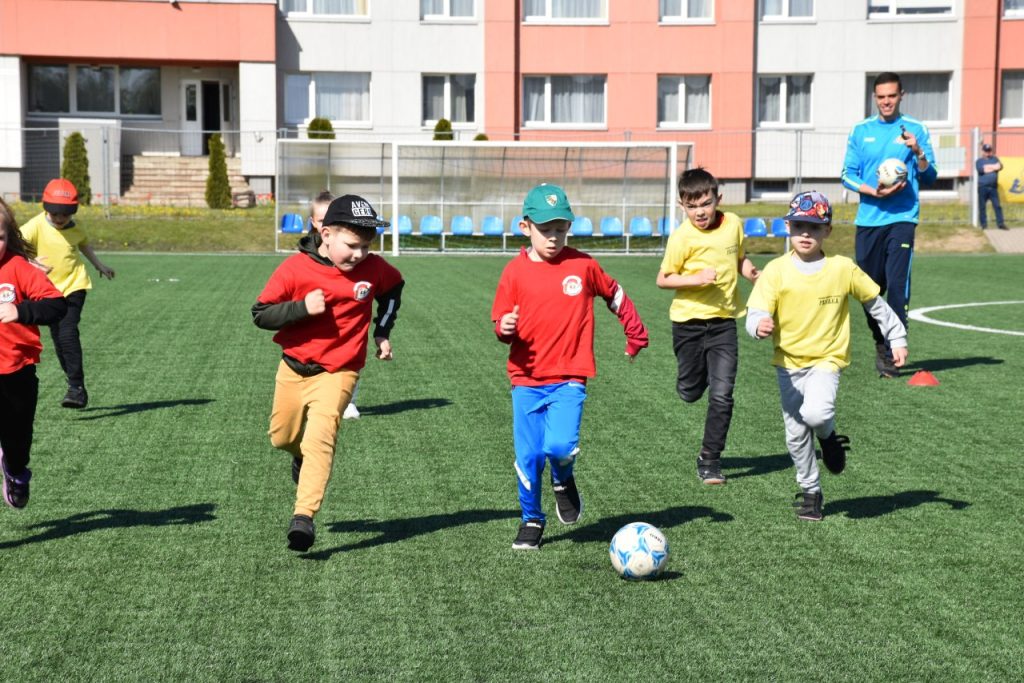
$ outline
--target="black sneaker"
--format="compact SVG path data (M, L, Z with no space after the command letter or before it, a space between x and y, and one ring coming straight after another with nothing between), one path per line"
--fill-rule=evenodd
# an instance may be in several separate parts
M8 471L5 457L0 454L0 469L2 469L2 490L5 503L13 508L20 509L25 507L29 500L31 470L27 467L20 475L11 475Z
M291 475L294 483L297 485L299 481L300 473L302 467L303 459L297 456L293 456L292 460L291 471Z
M583 504L573 476L566 481L553 486L556 504L556 512L559 520L564 524L574 524L580 519L583 509Z
M700 480L707 485L721 485L726 483L726 478L721 471L721 462L719 458L709 459L705 459L697 457L697 473Z
M839 474L845 469L846 461L846 453L849 448L849 437L837 434L834 430L829 436L823 439L819 438L823 462L828 471L834 474Z
M521 523L516 537L512 545L512 549L525 550L536 550L540 548L544 529L544 522L536 519L531 519Z
M312 518L306 515L294 515L289 526L287 535L288 541L288 548L295 551L303 552L309 549L313 544L315 540L315 526Z
M1008 230L1008 228L1005 224L1001 224L996 227L1000 230Z
M88 395L84 386L69 386L68 390L61 402L62 407L68 408L79 409L85 408L88 403Z
M823 517L822 509L823 503L823 497L821 491L813 492L802 491L796 494L796 499L792 505L796 508L796 514L799 519L809 521L821 521Z
M883 344L876 344L876 369L881 378L894 378L899 376L899 371L894 364L890 350Z

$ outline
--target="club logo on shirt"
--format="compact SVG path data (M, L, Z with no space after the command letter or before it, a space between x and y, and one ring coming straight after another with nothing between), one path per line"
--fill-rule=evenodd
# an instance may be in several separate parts
M582 291L582 280L579 276L571 275L562 280L562 285L563 293L569 296L578 296Z
M13 303L16 297L14 285L9 283L0 283L0 303Z
M838 305L840 302L842 297L838 296L827 296L823 297L819 297L819 306L834 305Z
M366 281L359 281L354 284L353 288L353 292L355 299L361 301L366 299L370 295L372 287L371 283Z

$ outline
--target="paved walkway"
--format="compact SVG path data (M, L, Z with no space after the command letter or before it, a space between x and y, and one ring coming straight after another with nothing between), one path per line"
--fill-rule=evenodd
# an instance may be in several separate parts
M1008 230L1001 230L991 227L983 231L994 248L1000 253L1024 253L1024 228L1012 228Z

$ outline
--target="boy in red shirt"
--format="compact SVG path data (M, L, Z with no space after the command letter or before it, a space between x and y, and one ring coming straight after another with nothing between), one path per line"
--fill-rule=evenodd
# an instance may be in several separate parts
M504 267L491 311L498 340L511 346L507 368L512 385L513 427L516 470L522 515L513 549L539 549L546 520L541 508L541 477L547 460L551 460L551 475L558 518L564 525L578 522L584 508L573 476L574 463L579 453L578 442L587 379L595 376L593 299L599 295L620 320L627 338L626 355L633 359L648 343L647 332L633 304L618 284L589 255L564 245L574 216L563 188L541 184L526 195L519 229L530 239L530 245Z
M380 360L392 360L389 337L400 302L403 280L399 271L369 250L378 226L388 227L366 200L350 194L331 201L319 230L305 235L299 242L299 253L288 258L274 271L252 310L255 325L277 331L274 340L284 351L278 369L269 433L272 445L292 454L292 477L297 485L296 503L287 536L290 549L308 551L315 539L314 516L321 506L332 467L338 425L366 359L373 299L379 304L373 335Z
M41 269L28 262L24 242L10 207L0 198L0 443L3 497L6 504L14 508L24 508L28 502L31 471L28 467L38 395L38 379L34 368L40 358L41 347L38 325L56 323L67 313L67 302Z

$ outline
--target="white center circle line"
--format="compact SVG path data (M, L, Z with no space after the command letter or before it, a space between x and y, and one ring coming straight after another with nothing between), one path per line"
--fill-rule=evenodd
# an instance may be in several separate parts
M914 309L909 312L909 318L921 322L942 326L972 331L1019 336L1024 336L1024 331L1007 330L974 326L938 320L930 318L925 314L935 311L951 309L999 305L1017 305L1024 304L1024 301L996 301L994 302L981 302L927 307Z

